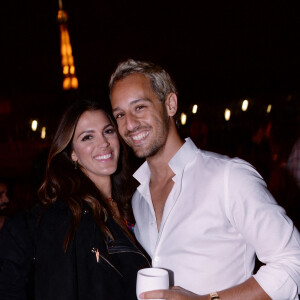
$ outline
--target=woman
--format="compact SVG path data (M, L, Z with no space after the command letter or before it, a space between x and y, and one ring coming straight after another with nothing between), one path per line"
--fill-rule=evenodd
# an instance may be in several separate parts
M45 179L39 191L43 209L34 208L25 216L17 217L3 228L0 238L0 299L25 299L26 288L33 286L33 294L28 298L56 300L65 299L94 300L111 299L136 299L135 293L136 273L140 268L149 266L148 260L136 246L125 221L130 215L130 206L128 205L133 189L129 181L131 176L126 176L125 168L126 154L124 145L120 145L120 140L114 124L108 114L100 108L99 104L91 101L80 101L71 106L62 117L50 149Z

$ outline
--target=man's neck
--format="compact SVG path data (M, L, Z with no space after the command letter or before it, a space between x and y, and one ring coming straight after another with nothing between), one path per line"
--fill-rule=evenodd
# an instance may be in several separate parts
M170 130L167 140L164 146L154 156L147 158L147 160L151 173L150 182L149 187L157 224L157 229L159 232L160 228L163 214L165 203L173 187L174 183L172 179L175 174L169 166L169 162L181 147L184 143L178 134L176 130Z
M153 156L146 159L148 163L151 173L151 181L155 180L166 179L174 174L170 168L168 163L181 147L185 143L180 137L176 130L175 132L170 132L166 143L162 149Z

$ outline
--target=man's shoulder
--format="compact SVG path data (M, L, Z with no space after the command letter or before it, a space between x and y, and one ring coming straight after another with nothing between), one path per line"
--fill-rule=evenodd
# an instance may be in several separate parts
M204 150L200 150L200 148L197 157L199 159L201 159L207 162L213 162L213 161L217 162L221 165L226 165L230 164L233 166L245 166L243 165L251 166L251 164L244 160L238 157L230 157L227 155L215 152Z
M210 167L221 168L232 162L234 162L234 159L227 156L219 153L206 150L203 150L199 149L196 154L195 159L197 163L202 165L202 167ZM192 164L196 167L197 164Z
M218 175L222 176L231 176L235 174L254 173L256 174L257 172L253 166L248 162L240 158L236 157L231 157L218 153L210 151L203 150L199 150L194 161L190 163L189 168L196 170L200 174L204 174L205 172L209 174L214 174L214 177L218 177Z

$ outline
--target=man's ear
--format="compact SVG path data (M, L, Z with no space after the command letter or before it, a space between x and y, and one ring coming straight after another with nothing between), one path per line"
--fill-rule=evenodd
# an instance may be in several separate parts
M176 114L178 106L177 105L177 95L174 93L170 93L167 97L166 102L165 100L165 105L169 116L173 117Z
M74 150L73 150L71 154L71 158L74 162L78 161L78 158Z

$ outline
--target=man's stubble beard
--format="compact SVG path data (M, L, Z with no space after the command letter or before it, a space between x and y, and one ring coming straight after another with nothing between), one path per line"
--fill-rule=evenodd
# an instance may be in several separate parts
M150 137L154 140L152 140L150 146L146 149L141 150L143 151L139 151L138 146L136 150L134 146L129 145L133 150L135 154L138 158L146 158L146 159L154 156L161 151L164 147L166 143L169 131L170 124L169 121L169 117L166 112L166 109L163 110L163 117L161 121L157 124L156 128L158 128L157 137Z

